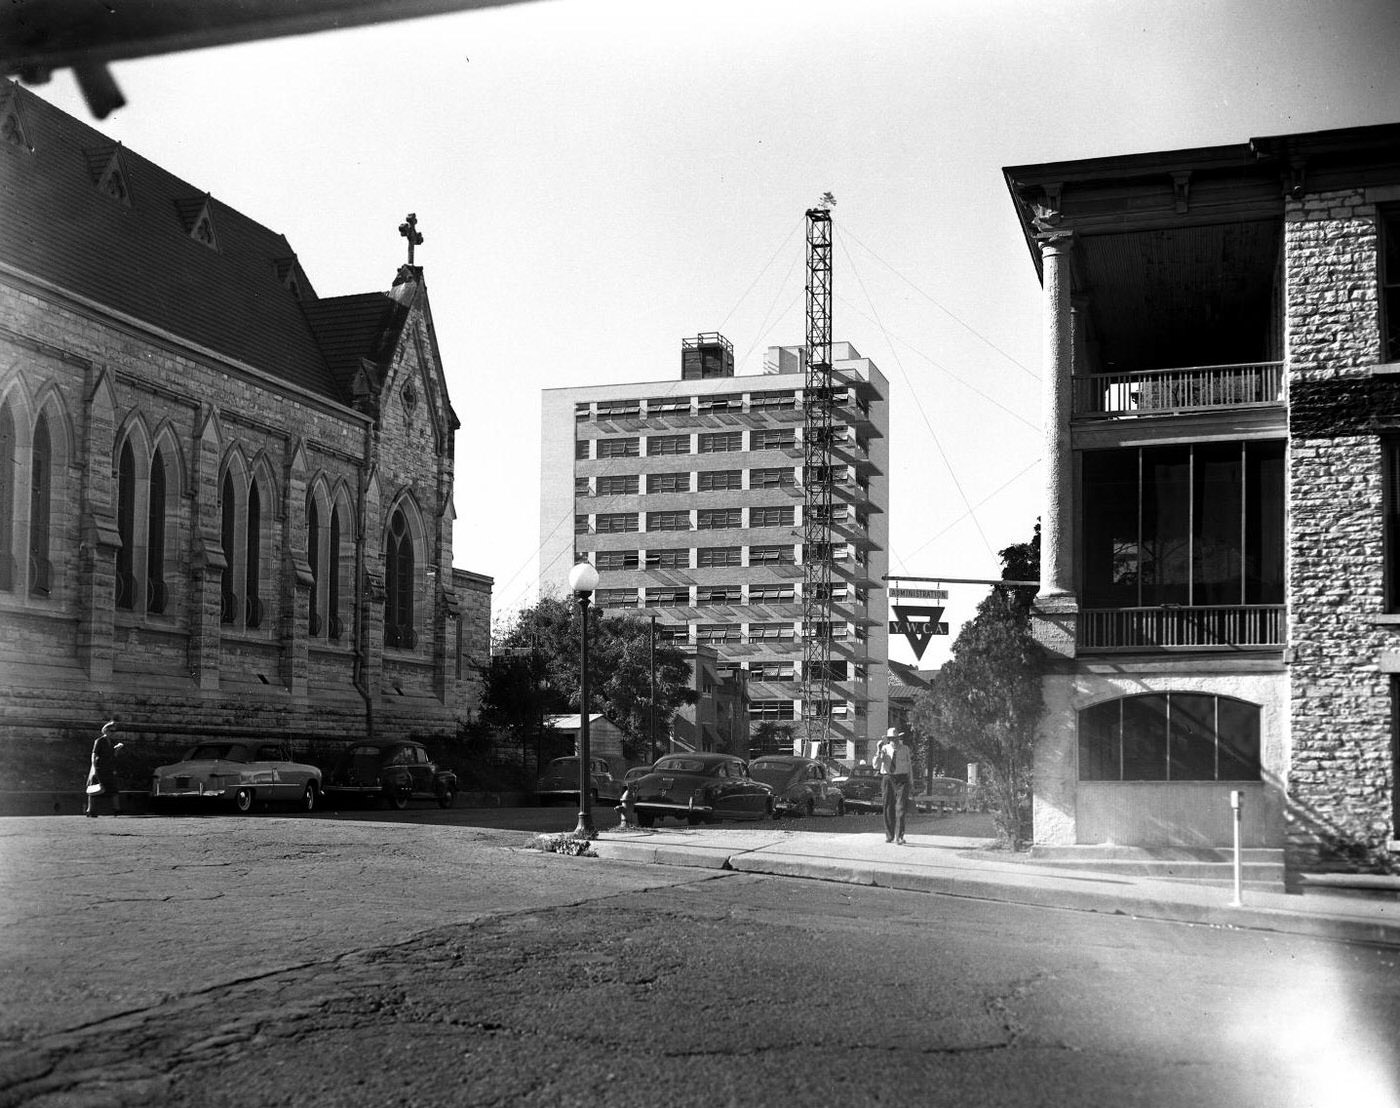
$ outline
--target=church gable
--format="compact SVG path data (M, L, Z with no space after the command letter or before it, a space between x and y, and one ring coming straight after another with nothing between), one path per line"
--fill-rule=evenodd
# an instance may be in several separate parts
M175 205L183 226L188 237L216 251L220 249L214 225L211 197L206 193L202 198L176 199Z
M32 152L34 148L30 142L19 98L12 83L7 83L5 89L0 90L0 143L27 152Z
M106 146L85 150L89 172L98 191L127 207L131 206L129 178L122 159L122 147L120 143Z

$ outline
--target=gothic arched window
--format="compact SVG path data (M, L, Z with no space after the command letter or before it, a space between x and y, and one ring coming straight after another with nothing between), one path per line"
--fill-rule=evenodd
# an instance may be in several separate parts
M129 440L123 444L119 459L117 519L120 544L116 557L116 572L115 591L117 608L127 610L135 608L136 584L133 568L136 542L135 527L136 473L134 453Z
M386 645L411 650L415 643L413 599L414 555L412 539L407 520L401 508L394 512L391 522L385 560L385 583L386 593L384 633Z
M148 612L159 614L165 612L168 596L164 573L167 501L167 476L164 454L157 448L152 461L148 491L147 534L146 539L146 607Z
M49 556L50 546L52 473L52 446L47 416L41 414L35 428L32 453L29 532L30 593L48 597L52 587L52 566Z
M321 580L320 555L320 522L318 508L313 494L308 500L307 509L307 555L312 581L309 599L308 628L310 636L315 637L320 634L322 621L319 603L319 596Z
M247 599L245 615L245 627L256 628L262 624L263 608L260 596L261 548L262 529L261 510L261 500L257 481L252 481L249 486L246 528L246 552L244 565Z
M326 609L328 617L328 631L330 639L337 640L342 637L343 623L340 616L340 589L341 573L346 560L341 547L341 514L339 506L333 506L331 510L329 547L329 570L327 574L327 592Z
M17 445L14 420L10 405L0 406L0 590L9 592L14 590L15 542L15 482Z

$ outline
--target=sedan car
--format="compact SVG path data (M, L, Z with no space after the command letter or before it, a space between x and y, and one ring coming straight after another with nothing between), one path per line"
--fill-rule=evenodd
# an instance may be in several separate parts
M542 806L559 802L579 802L579 760L577 756L567 756L553 759L539 776L536 789L537 800ZM623 783L614 778L609 763L603 758L590 758L591 797L593 801L605 801L614 803L620 799L624 788Z
M846 808L852 810L883 811L883 798L881 777L870 765L859 765L854 767L840 785Z
M669 816L685 820L692 825L724 819L764 819L774 815L774 793L771 787L750 777L744 760L732 755L713 753L669 754L659 759L648 774L640 778L631 788L638 823L644 827L652 826L657 819Z
M454 772L436 767L423 744L408 740L357 742L346 748L338 758L325 785L327 797L358 798L371 802L382 800L390 807L400 810L405 809L411 799L432 799L442 808L449 808L454 804L459 782Z
M776 815L811 816L818 813L839 816L845 815L845 803L842 791L830 782L828 766L819 760L799 756L771 755L757 758L749 763L748 770L751 777L770 786L774 790Z
M315 766L291 761L285 748L279 744L232 741L199 744L188 751L181 761L155 768L151 785L152 805L191 800L230 801L239 813L250 812L256 802L282 802L294 804L306 812L315 809L322 787L322 771Z

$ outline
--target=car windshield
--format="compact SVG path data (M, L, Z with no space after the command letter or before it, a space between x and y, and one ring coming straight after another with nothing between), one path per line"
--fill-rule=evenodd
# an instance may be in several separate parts
M850 776L855 777L877 777L876 771L871 766L858 766L851 771Z
M248 760L246 749L242 745L232 744L201 744L190 751L183 760L188 761L222 760L238 762L243 762Z
M575 757L567 757L553 760L549 765L546 772L551 773L556 773L568 771L575 773L578 771L578 759Z
M716 772L723 763L717 762L709 764L699 759L680 757L670 757L658 761L653 772L668 773L710 774Z
M790 764L782 763L750 763L749 772L751 777L762 783L776 786L787 783L795 774L795 767Z

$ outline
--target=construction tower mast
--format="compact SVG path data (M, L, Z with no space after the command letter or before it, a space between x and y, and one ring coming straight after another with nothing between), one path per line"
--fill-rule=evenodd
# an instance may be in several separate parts
M832 249L831 194L826 193L817 207L807 210L807 250L804 421L803 598L803 652L800 687L807 754L828 755L831 718L830 692L832 617L832 447L833 443L832 306Z

